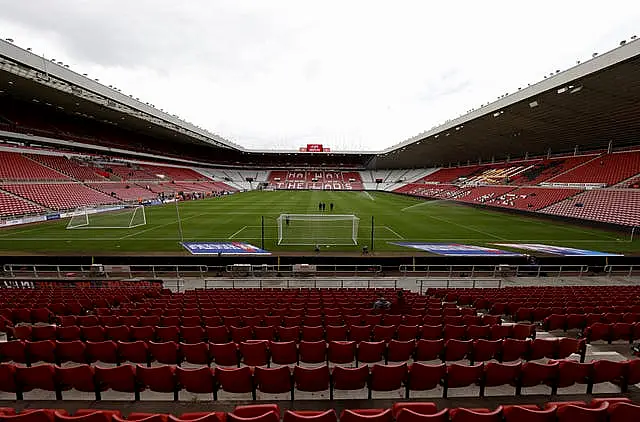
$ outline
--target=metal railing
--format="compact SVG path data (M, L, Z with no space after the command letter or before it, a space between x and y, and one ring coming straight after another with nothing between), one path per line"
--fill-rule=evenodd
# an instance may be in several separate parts
M419 277L453 279L468 278L472 279L477 278L489 278L494 279L512 277L539 277L582 276L590 274L593 269L585 265L401 265L399 268L401 275L409 277Z

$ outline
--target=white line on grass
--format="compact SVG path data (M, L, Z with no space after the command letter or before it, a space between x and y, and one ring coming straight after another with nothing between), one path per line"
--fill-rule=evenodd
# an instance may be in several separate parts
M178 224L177 220L165 224L151 227L147 229L130 234L116 239L117 240L121 240L135 236L147 232L154 230L174 224ZM205 215L208 213L202 213L200 214L194 215L189 217L181 218L182 223L183 222L190 219Z
M362 191L364 195L368 197L370 200L375 201L375 197L374 199L367 191Z
M402 212L418 207L422 206L426 204L432 204L436 202L441 202L439 201L425 201L418 203L401 209L400 211Z
M387 226L382 226L386 229L398 237L399 239L404 240L405 238L395 231L389 227Z
M247 228L246 224L245 226L244 226L240 229L234 233L230 236L229 237L228 239L232 239L237 235Z
M478 233L485 235L502 240L506 240L506 239L496 235L480 230L476 229L472 227L457 223L438 217L436 217L432 215L427 215L427 217L453 225L477 232Z

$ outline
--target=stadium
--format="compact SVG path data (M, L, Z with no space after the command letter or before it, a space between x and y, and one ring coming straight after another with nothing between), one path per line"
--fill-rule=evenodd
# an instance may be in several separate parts
M635 36L610 50L507 94L381 151L341 150L323 143L302 143L297 149L246 148L18 45L9 39L0 42L0 422L94 422L151 421L256 422L633 421L640 421L640 309L640 118L640 42Z

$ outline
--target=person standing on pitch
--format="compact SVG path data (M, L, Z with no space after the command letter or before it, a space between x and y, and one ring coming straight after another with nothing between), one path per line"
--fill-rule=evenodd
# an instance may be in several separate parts
M332 203L330 203L330 211L333 212L334 206L334 204Z

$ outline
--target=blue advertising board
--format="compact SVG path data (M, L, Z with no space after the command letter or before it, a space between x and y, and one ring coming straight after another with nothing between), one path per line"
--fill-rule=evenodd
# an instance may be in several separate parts
M194 255L270 255L270 252L264 250L250 244L242 242L181 242L182 246Z
M541 244L521 244L501 243L497 243L494 245L524 250L564 256L622 256L624 255L611 253L587 250L565 247Z
M389 242L392 244L421 250L435 254L447 256L522 256L522 254L491 248L469 245L445 243L404 242Z

